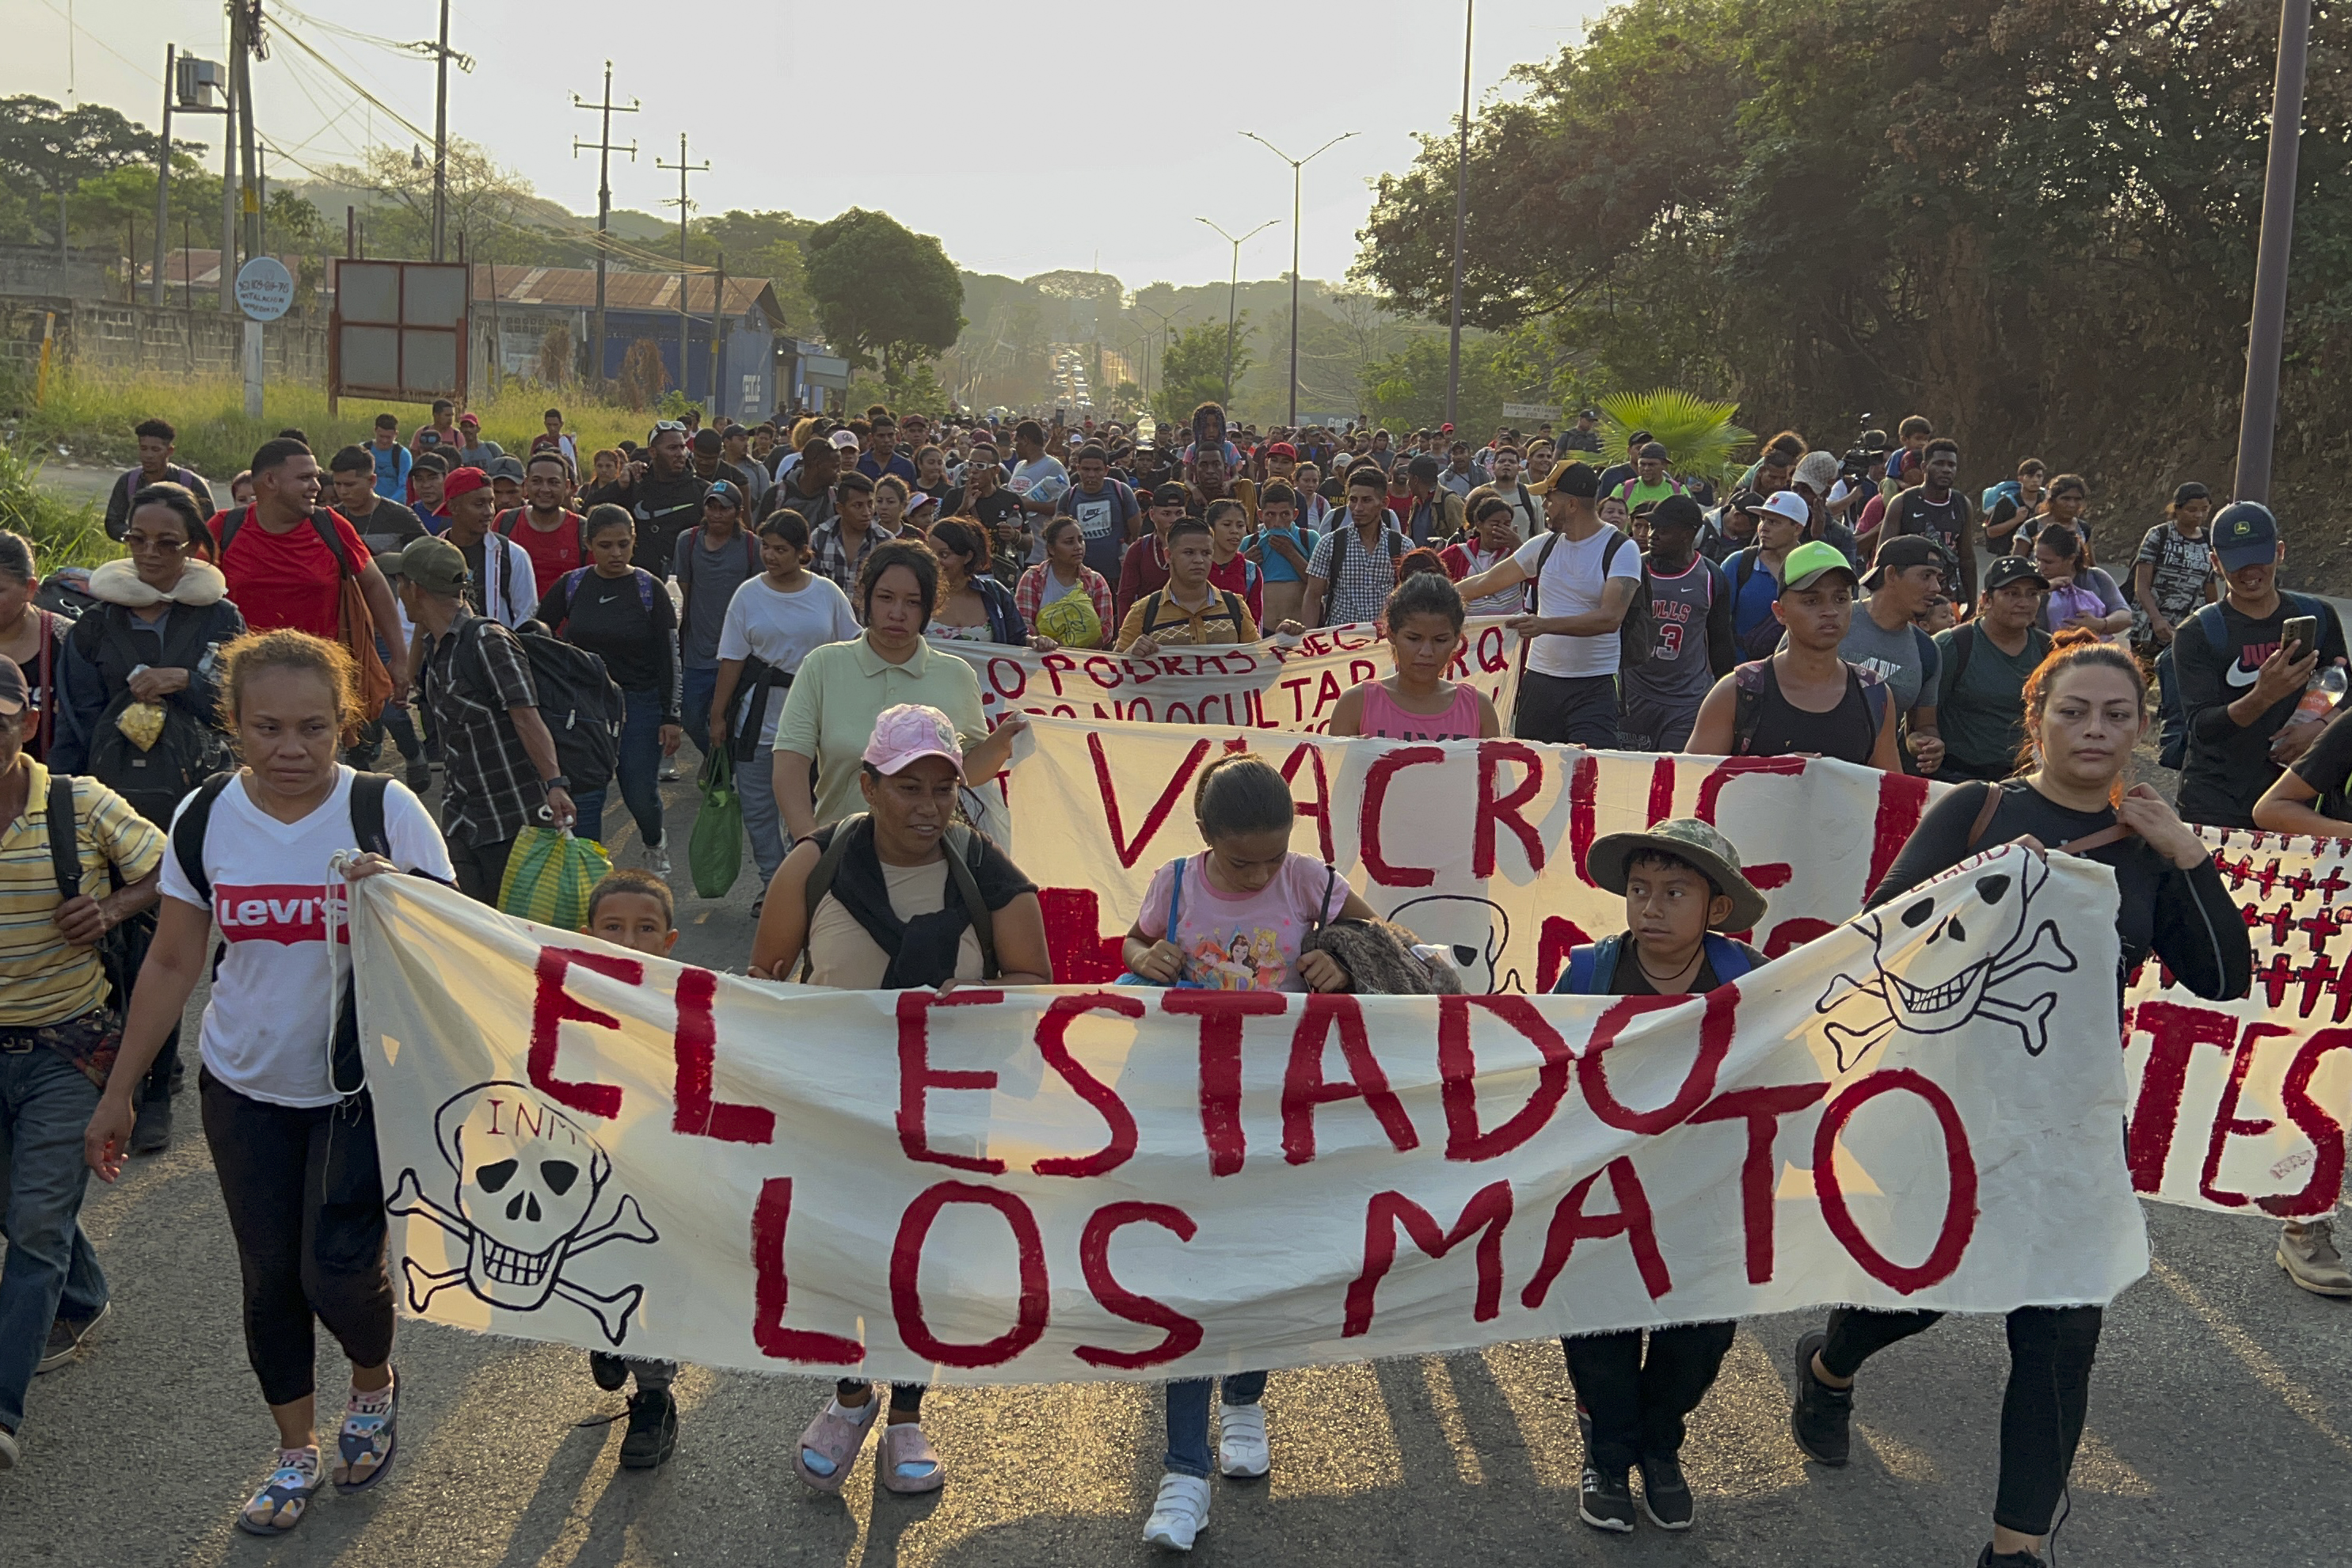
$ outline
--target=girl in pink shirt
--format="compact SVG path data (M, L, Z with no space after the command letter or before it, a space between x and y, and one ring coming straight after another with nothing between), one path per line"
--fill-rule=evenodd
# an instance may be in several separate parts
M1464 640L1465 605L1453 583L1441 574L1424 572L1406 578L1389 596L1384 620L1396 671L1390 678L1356 686L1341 695L1329 720L1328 734L1422 741L1490 738L1501 734L1500 721L1490 700L1466 684L1444 677Z

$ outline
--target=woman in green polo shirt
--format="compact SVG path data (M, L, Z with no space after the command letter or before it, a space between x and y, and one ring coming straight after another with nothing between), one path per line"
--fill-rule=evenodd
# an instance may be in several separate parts
M877 546L862 563L856 597L865 634L857 639L821 647L807 654L789 690L773 742L775 797L793 842L864 808L859 788L860 759L883 710L904 703L931 707L949 716L965 746L965 782L978 787L1003 771L1014 735L1026 727L1025 716L1011 712L992 733L983 719L977 677L969 662L927 647L923 634L935 608L939 587L939 562L926 543L900 539Z

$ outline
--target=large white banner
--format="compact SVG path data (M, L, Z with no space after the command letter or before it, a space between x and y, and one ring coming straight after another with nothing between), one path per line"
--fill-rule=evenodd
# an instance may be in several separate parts
M1042 889L1060 980L1107 981L1120 973L1119 942L1157 867L1201 847L1190 796L1200 770L1220 751L1255 746L1289 777L1301 813L1293 847L1337 865L1376 909L1452 950L1470 990L1531 994L1549 989L1572 946L1622 929L1622 902L1584 879L1583 856L1597 837L1684 815L1711 821L1735 842L1769 910L1750 940L1776 958L1853 916L1899 851L1931 796L1927 782L1834 762L1592 752L1509 739L1471 742L1397 742L1040 719L1019 752L1009 801L1020 862ZM2153 961L2133 978L2125 1054L2131 1073L2130 1162L2138 1192L2192 1205L2298 1215L2326 1212L2341 1184L2352 1098L2352 910L2346 841L2208 832L2252 932L2259 982L2247 1002L2215 1005L2172 986Z
M1171 648L1148 660L1105 651L1066 649L1049 654L1001 645L936 641L933 649L965 658L978 674L985 716L992 727L1008 710L1039 717L1321 732L1341 694L1354 686L1393 674L1393 652L1370 624L1319 628L1299 637L1224 647ZM1470 619L1448 677L1469 683L1489 698L1507 726L1517 687L1518 644L1497 617Z
M2091 863L2005 850L1931 886L1921 919L1852 923L1706 997L1333 997L1120 987L847 994L757 984L521 923L417 879L373 879L354 897L355 974L404 1311L472 1329L719 1365L999 1382L1180 1376L1455 1349L1541 1335L1735 1317L1837 1302L1994 1312L2025 1302L2105 1302L2146 1268L2146 1240L2116 1131L2126 1110L2115 1011L2112 878ZM1993 977L1940 1012L1927 1001L1981 963Z

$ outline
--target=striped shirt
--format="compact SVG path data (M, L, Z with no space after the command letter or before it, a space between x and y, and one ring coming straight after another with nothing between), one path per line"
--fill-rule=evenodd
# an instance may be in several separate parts
M496 621L484 621L479 634L467 634L468 624L482 617L462 614L446 635L433 641L424 667L424 700L444 745L443 827L447 840L472 847L509 841L536 820L546 801L546 788L515 727L509 710L538 705L529 658L512 632ZM457 668L463 643L478 639L481 663Z
M107 1002L107 979L96 948L68 943L52 919L61 902L50 854L47 817L48 769L29 758L24 762L28 788L24 811L0 833L0 1029L34 1027L72 1019ZM77 846L85 891L100 898L112 889L105 869L110 862L126 885L157 869L165 846L164 834L95 778L74 778Z

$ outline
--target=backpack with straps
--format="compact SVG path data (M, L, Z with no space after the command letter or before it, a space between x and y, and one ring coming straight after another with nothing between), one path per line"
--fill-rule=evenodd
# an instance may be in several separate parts
M1166 597L1165 589L1156 589L1146 595L1140 604L1143 609L1141 637L1153 637L1159 612ZM1232 591L1221 588L1215 590L1238 635L1242 626L1247 623L1246 605Z
M1947 694L1957 695L1959 683L1970 661L1977 638L1977 622L1971 619L1956 628L1952 645L1953 655L1948 679L1939 682L1938 701ZM2029 626L2027 630L2028 650L2038 664L2041 655L2046 655L2051 637L2038 627ZM2037 637L2041 642L2040 654L2032 654Z
M1359 530L1351 521L1331 530L1332 542L1328 582L1335 585L1340 582L1344 563L1350 541ZM1383 537L1392 568L1406 552L1403 534L1383 522Z
M1557 994L1611 994L1615 972L1626 948L1626 934L1619 933L1571 949L1569 965L1552 989ZM1717 932L1708 931L1702 939L1707 963L1719 984L1727 984L1751 972L1752 964L1742 945Z
M1620 648L1619 671L1638 666L1652 657L1654 637L1652 601L1653 587L1646 560L1643 560L1634 595L1619 626ZM1528 613L1535 613L1541 576L1548 561L1562 536L1557 531L1549 534L1538 554L1534 571L1528 574L1527 591ZM1612 563L1622 549L1633 545L1630 536L1612 528L1613 538L1604 548L1601 564L1601 586L1604 598Z
M224 765L228 750L226 738L217 728L195 717L168 698L158 703L165 718L154 742L142 750L116 721L137 700L127 687L110 700L100 715L89 747L88 773L124 798L142 816L159 824L169 823L173 810L188 792ZM145 663L129 631L127 609L108 604L82 623L110 657L126 670ZM162 668L193 668L202 655L205 624L190 612L176 618L155 662ZM100 662L92 651L83 653L92 666Z
M1772 673L1772 660L1769 657L1738 665L1733 673L1736 699L1732 755L1747 755L1762 722L1767 685L1777 693L1777 676ZM1885 684L1848 663L1848 681L1860 683L1873 724L1873 743L1892 717L1893 692Z
M74 776L52 771L48 780L46 825L53 877L61 906L83 894ZM120 1016L126 1007L155 930L152 910L113 924L94 946L107 980L110 1005ZM110 891L119 890L123 884L121 873L109 860Z
M171 849L184 877L204 901L208 920L213 914L213 885L203 860L210 817L221 794L239 777L235 771L223 771L205 780L192 795L171 829ZM361 851L391 858L384 802L392 780L389 775L361 772L353 774L347 805L356 847ZM355 1095L364 1088L364 1068L360 1055L354 985L344 985L338 1000L330 1071L331 1086L341 1095ZM214 963L215 973L225 951L225 942L215 949Z
M2005 801L2005 784L1987 782L1983 800L1966 838L1966 848L1971 852L1976 850ZM2131 836L2131 830L2120 821L2052 847L2058 852L2083 855ZM2020 788L2031 787L2021 784Z
M2203 605L2191 617L2216 655L2226 655L2228 651L2228 632L2219 602ZM2279 589L2279 596L2292 610L2294 616L2315 618L2325 626L2333 614L2323 602L2309 596Z
M978 851L978 836L965 824L950 823L941 839L951 883L968 919L981 953L983 980L994 980L1002 975L993 938L992 916L980 890L970 859ZM859 813L842 819L834 828L808 878L805 892L806 921L803 944L801 977L804 982L814 968L804 933L813 930L818 906L830 890L841 863L861 834L870 842L871 830L868 814Z
M598 655L549 634L509 629L528 659L539 713L552 737L560 770L575 795L606 788L617 768L618 739L625 715L625 699ZM502 707L481 645L494 621L477 616L461 624L457 635L463 638L451 661L452 677L463 670L467 680L490 706Z

